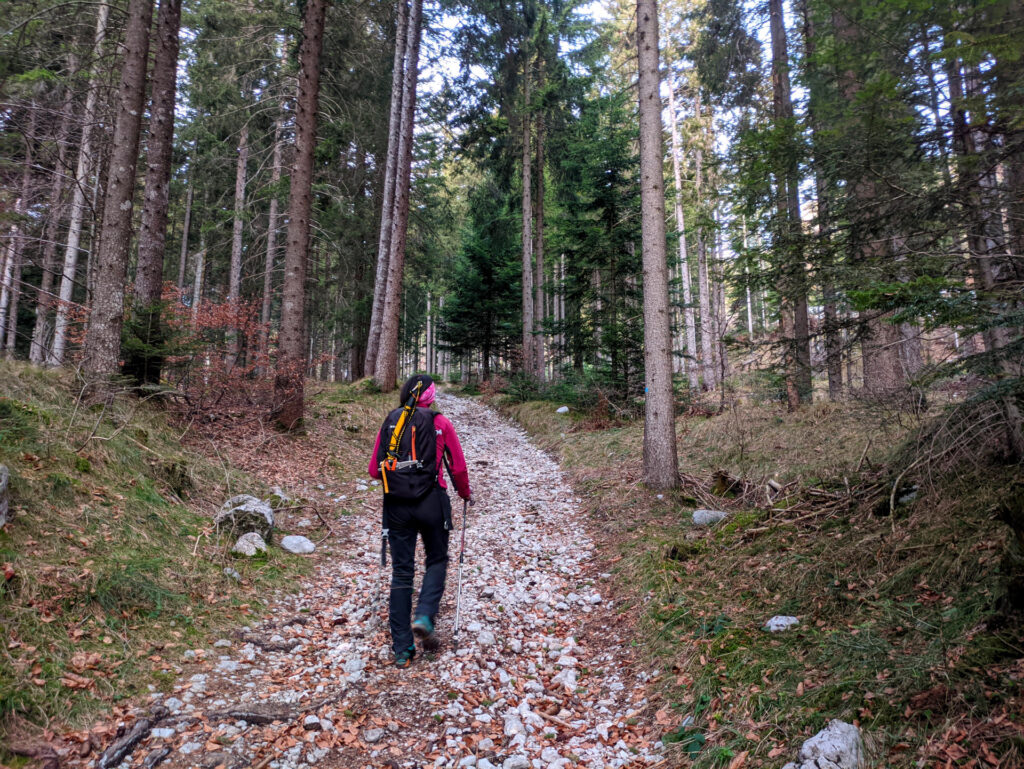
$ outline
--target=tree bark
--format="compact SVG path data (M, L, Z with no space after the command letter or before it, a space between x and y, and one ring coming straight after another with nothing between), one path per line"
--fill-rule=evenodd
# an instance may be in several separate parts
M544 285L544 172L544 149L545 135L542 111L538 116L536 128L535 173L535 193L532 201L534 210L535 228L533 235L534 261L534 321L536 329L539 333L534 337L534 375L542 381L545 377L545 338L543 327L545 298Z
M674 95L675 83L670 65L668 69L669 103L675 200L674 210L678 237L678 268L682 291L683 311L683 318L685 330L685 353L689 358L684 367L692 391L699 390L700 384L697 361L696 326L692 301L692 289L685 231L685 222L682 202L681 151Z
M99 6L91 55L91 72L87 94L82 116L82 131L72 193L71 210L58 303L56 312L53 348L49 363L59 366L63 361L68 325L68 311L73 295L82 230L86 207L86 195L90 186L89 179L94 163L92 147L93 125L95 121L100 77L100 62L109 16L109 5L104 3Z
M278 209L279 204L277 188L280 182L281 174L283 144L281 136L284 121L280 116L275 120L274 143L272 165L272 173L270 185L272 190L268 213L267 240L264 268L261 313L260 347L261 367L266 365L269 353L269 344L271 313L273 294L273 273L277 247Z
M285 256L279 353L275 378L276 420L283 429L292 430L301 426L304 413L304 366L306 347L304 335L305 281L309 242L313 171L320 74L320 65L327 0L308 0L305 8L296 101L295 134L295 160L292 172L288 214L289 222Z
M173 142L174 116L180 23L182 0L160 0L156 31L157 49L152 70L150 120L147 141L147 168L140 228L134 302L144 343L149 350L132 364L139 382L159 383L163 361L161 356L153 353L153 348L162 345L163 335L158 304L161 298L168 215L169 188Z
M700 332L701 353L700 368L704 389L715 390L717 380L713 349L714 341L706 236L703 218L703 148L699 144L694 151L695 169L695 186L699 213L696 234L698 258L698 297L700 316ZM698 120L702 119L701 95L698 87L695 109L695 114Z
M236 168L233 224L228 293L226 298L232 309L234 320L228 335L228 351L225 362L230 370L237 362L240 346L239 331L237 327L238 307L241 294L243 230L244 225L243 218L245 201L249 147L249 133L248 124L244 123L240 130Z
M192 207L194 195L194 187L190 180L187 190L186 197L184 218L179 257L178 272L176 285L179 292L183 292L187 262L189 239L191 227L191 221Z
M36 293L35 322L30 348L30 361L38 365L44 364L47 357L47 341L51 330L49 311L55 305L54 298L55 280L57 268L57 239L60 222L64 214L65 169L67 164L68 142L71 127L73 94L69 87L65 92L61 113L61 121L55 138L57 150L49 199L49 209L44 234L44 238L40 285ZM72 61L70 68L73 74L76 67Z
M146 71L153 0L130 0L124 43L125 51L118 93L118 106L113 133L109 175L104 198L102 228L94 257L96 265L95 291L83 351L83 370L89 374L102 377L115 375L119 367L121 333L124 311L125 280L131 241L132 214L141 120L146 89Z
M524 373L532 375L535 371L534 301L533 234L531 123L530 112L530 68L528 58L524 63L523 92L521 175L522 189L521 203L522 213L522 342L523 352L522 369Z
M784 247L778 250L783 261L780 271L780 310L784 338L787 400L791 411L811 399L810 345L807 310L806 281L802 243L802 225L798 187L799 183L798 170L794 161L786 158L776 170L776 204L779 223L778 231ZM794 117L791 94L787 40L783 14L782 0L769 0L770 21L774 118L778 125L790 123Z
M803 20L803 32L805 55L810 80L808 106L808 120L811 129L812 165L814 171L816 198L816 216L819 271L823 300L823 329L829 399L834 402L842 399L843 378L842 371L842 341L833 271L834 260L831 236L831 211L828 186L820 137L820 123L818 119L821 86L818 82L818 69L815 61L816 51L816 28L813 15L807 0L799 0L799 10Z
M863 314L862 350L863 385L865 390L881 395L895 390L904 379L898 357L899 333L897 328L886 320L890 314L875 311ZM858 217L849 224L851 247L851 264L878 267L882 265L888 266L891 259L889 240L872 231L872 224L869 220L870 212L882 210L886 204L881 198L878 186L868 170L862 170L846 182L858 210ZM832 9L832 20L838 42L852 48L861 43L858 30L842 10ZM848 104L853 104L861 87L856 72L848 69L839 74L840 89Z
M657 7L655 0L637 0L636 13L639 72L639 96L641 199L643 259L645 399L644 442L643 458L645 483L654 488L672 488L678 484L678 472L672 380L672 349L668 291L663 176L663 161Z
M393 390L397 384L399 318L402 302L406 239L408 224L412 147L414 132L421 23L422 0L413 0L408 21L407 52L403 83L401 134L396 167L395 206L387 274L387 285L382 315L381 330L374 374L375 383L385 392Z
M403 107L405 62L408 39L408 0L397 0L396 32L388 136L388 150L385 169L383 198L381 212L374 290L364 368L366 372L374 372L379 348L382 319L388 281L392 231L395 202L395 191Z
M8 278L5 288L8 292L8 301L6 305L6 339L3 345L6 357L13 358L16 343L19 302L23 290L21 278L24 255L27 242L25 227L29 222L20 220L12 229L12 242L9 254L9 264L4 268ZM24 218L31 206L30 198L32 191L31 186L38 112L37 105L33 102L28 106L29 122L24 134L25 154L23 162L19 197L15 207L15 212L19 219ZM0 311L0 335L5 330L4 314Z

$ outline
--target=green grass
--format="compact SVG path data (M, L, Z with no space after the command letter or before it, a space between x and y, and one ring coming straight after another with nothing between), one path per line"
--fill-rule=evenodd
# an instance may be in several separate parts
M644 650L662 672L659 682L662 701L680 725L665 730L679 764L717 768L748 751L745 766L776 766L791 760L802 741L836 717L858 723L866 733L875 766L908 767L946 759L941 747L957 740L971 758L985 746L1008 767L1024 761L1022 734L1024 641L1020 620L1000 616L1006 586L1000 570L1008 532L990 512L1007 493L1020 468L990 467L960 476L922 479L920 496L893 519L874 517L869 500L816 514L799 492L776 509L721 497L714 504L732 512L725 522L709 530L690 527L689 512L709 501L687 487L657 496L642 486L642 423L596 426L585 414L554 415L550 402L502 405L543 447L560 457L593 520L607 558L621 556L614 567L622 599L639 620ZM890 478L900 447L920 422L857 404L814 404L791 415L771 404L751 402L714 417L679 418L677 432L681 472L708 484L719 469L762 489L766 479L836 492ZM798 615L801 625L778 635L761 629L774 614Z
M14 571L13 578L0 585L0 622L6 634L0 653L0 736L11 728L44 725L81 726L117 701L168 685L184 650L206 643L212 634L261 612L267 593L292 585L309 566L304 559L273 549L265 560L236 560L227 553L232 543L214 536L211 516L226 496L243 491L262 492L259 482L182 447L178 440L181 431L161 411L126 394L105 407L76 407L78 388L71 374L0 361L0 462L10 467L13 521L0 532L0 561ZM241 584L222 574L228 564L242 573Z

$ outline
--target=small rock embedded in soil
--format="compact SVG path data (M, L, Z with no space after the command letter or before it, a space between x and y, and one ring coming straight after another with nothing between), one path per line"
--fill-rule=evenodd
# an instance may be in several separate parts
M363 741L372 744L379 742L384 735L384 730L380 728L374 728L363 731L362 736Z
M694 526L710 526L723 520L728 517L728 513L723 511L710 510L706 509L696 509L693 514L692 518Z
M793 616L776 615L769 619L765 624L764 629L771 633L776 633L785 631L799 624L798 618Z
M786 764L782 769L818 769L823 766L832 769L862 769L865 765L863 744L859 729L854 725L838 720L833 720L827 727L803 743L798 755L798 761Z
M315 551L315 544L305 536L297 535L291 535L283 538L280 543L282 548L289 552L296 554L309 554Z
M252 557L262 553L266 553L267 549L266 543L260 534L253 532L249 532L244 534L238 539L230 552L248 557Z

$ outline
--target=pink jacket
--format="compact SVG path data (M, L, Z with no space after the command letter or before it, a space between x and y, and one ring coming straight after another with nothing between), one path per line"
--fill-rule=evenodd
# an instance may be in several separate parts
M463 500L468 500L471 495L471 489L469 483L467 465L454 427L448 419L442 414L437 414L434 420L435 428L441 432L437 436L437 456L438 478L439 485L443 488L447 488L444 476L444 467L443 458L446 453L451 469L451 474L458 494ZM368 473L374 479L380 479L380 469L375 460L380 446L380 433L378 433L369 462Z

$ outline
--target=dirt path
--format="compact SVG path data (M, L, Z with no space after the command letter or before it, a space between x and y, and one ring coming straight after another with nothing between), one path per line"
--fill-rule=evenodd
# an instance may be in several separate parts
M407 671L393 668L386 628L386 577L379 573L379 490L356 485L322 491L365 498L362 514L341 518L315 579L298 594L280 598L267 621L193 653L170 696L153 695L156 725L119 766L300 769L304 767L462 767L517 769L594 768L655 765L660 759L645 725L644 674L636 672L617 629L617 610L608 596L608 575L595 573L594 551L572 493L554 462L529 442L524 434L480 404L441 395L437 406L452 419L463 441L478 504L470 513L462 602L463 630L455 644L450 640L455 608L458 533L454 532L448 585L438 625L445 642L437 655L417 658ZM452 505L458 523L462 519L462 504ZM100 766L92 758L81 765Z

